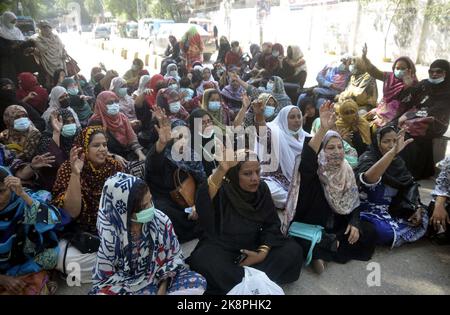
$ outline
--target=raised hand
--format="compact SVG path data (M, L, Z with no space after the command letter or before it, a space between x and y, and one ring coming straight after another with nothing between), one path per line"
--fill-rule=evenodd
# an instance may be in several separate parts
M402 129L397 135L397 140L395 146L390 150L396 155L397 155L408 145L414 141L414 139L412 138L405 141L405 129Z
M365 43L362 50L362 58L366 59L367 58L367 54L368 50L367 43Z
M48 152L42 155L35 156L32 160L30 165L33 170L40 169L46 167L52 167L52 166L55 161L55 156Z
M165 145L166 144L171 140L172 140L171 123L170 119L164 114L162 113L162 114L157 116L158 124L159 125L155 125L155 128L158 133L160 143Z
M327 101L320 107L319 114L320 112L320 117L321 127L325 129L327 131L334 128L335 127L336 119L336 115L334 109L334 105L331 101Z
M250 99L245 91L242 95L242 105L244 106L242 106L245 110L246 111L247 111L251 103Z
M63 126L63 121L61 116L57 111L53 111L51 114L50 118L50 122L54 132L58 133L58 134L60 133Z
M84 165L85 159L85 155L86 154L82 153L82 148L78 147L73 147L70 152L70 162L72 173L76 175L80 175Z
M258 115L264 115L265 105L261 100L257 100L252 103L253 109L255 116Z

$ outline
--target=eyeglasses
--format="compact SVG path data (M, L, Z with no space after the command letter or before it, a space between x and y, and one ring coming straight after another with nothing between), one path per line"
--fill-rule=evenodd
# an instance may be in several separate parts
M436 74L438 74L439 75L444 73L444 70L439 68L434 68L436 69L429 69L428 71L429 75Z

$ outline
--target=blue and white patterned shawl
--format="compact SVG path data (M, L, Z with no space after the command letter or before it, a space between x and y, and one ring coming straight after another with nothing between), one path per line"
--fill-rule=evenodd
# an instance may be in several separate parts
M100 201L97 225L98 234L102 238L93 275L94 284L91 292L100 293L104 290L124 294L131 294L151 285L156 285L161 281L167 278L173 278L179 270L186 268L179 243L175 235L171 221L165 214L157 210L152 221L142 225L142 234L137 261L132 261L132 247L130 229L131 224L128 205L128 201L131 189L141 179L120 172L106 180Z

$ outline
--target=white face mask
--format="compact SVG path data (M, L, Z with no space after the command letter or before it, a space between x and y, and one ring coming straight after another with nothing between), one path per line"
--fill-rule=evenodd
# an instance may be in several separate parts
M441 77L441 78L434 79L430 78L428 78L428 81L433 84L438 84L442 83L445 79L445 77Z
M293 136L298 136L300 133L302 129L302 127L300 127L297 131L293 131L289 129L289 133Z
M207 139L211 138L214 134L214 130L213 126L209 126L211 127L207 127L203 133L200 133L200 134L203 138Z
M181 107L181 103L178 101L179 102L174 102L169 104L169 108L171 113L174 114L178 113L180 111Z
M178 72L175 70L173 70L169 72L169 75L173 77L177 77L178 76Z

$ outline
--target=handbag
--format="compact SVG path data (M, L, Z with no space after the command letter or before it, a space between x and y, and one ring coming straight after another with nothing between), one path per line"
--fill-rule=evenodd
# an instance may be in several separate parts
M298 222L293 222L289 228L288 235L301 238L310 241L311 245L305 262L305 266L309 265L312 259L313 250L316 244L320 242L322 238L322 233L324 229L322 226L314 225L307 224Z
M68 55L66 55L66 60L65 60L67 72L67 76L72 77L70 76L74 76L79 73L81 69L80 68L77 63L73 58Z
M434 117L429 117L426 110L420 110L412 109L404 114L407 120L403 122L401 127L405 129L412 137L416 137L425 136L427 132L429 125L434 121Z
M180 175L181 169L177 169L173 174L173 180L176 188L170 192L171 199L180 206L184 208L192 207L195 203L195 198L196 184L194 178L188 172L182 172L188 175L185 180L181 183Z

